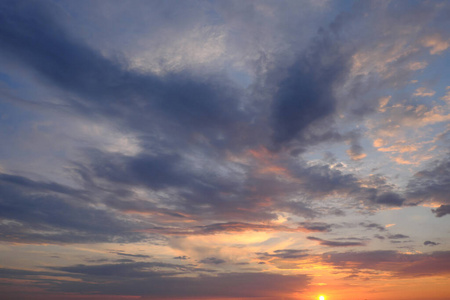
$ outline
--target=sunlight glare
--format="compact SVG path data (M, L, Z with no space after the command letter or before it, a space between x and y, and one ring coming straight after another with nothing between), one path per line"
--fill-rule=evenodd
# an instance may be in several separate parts
M325 300L325 296L321 295L320 297L319 295L319 300Z

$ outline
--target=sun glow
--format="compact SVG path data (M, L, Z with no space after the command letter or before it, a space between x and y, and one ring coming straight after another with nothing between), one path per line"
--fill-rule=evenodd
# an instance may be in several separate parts
M321 300L325 300L325 296L321 295L321 297L320 295L318 299Z

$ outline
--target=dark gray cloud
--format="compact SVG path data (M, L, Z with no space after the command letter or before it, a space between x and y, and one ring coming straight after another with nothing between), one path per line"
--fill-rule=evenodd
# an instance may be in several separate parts
M386 231L386 228L383 226L379 224L375 223L367 223L363 222L358 225L360 225L368 229L375 229L379 231Z
M223 273L212 276L202 275L195 277L172 276L185 272L189 272L193 270L179 265L157 263L129 263L125 264L110 264L89 266L85 265L79 265L64 267L55 267L51 269L56 271L35 271L12 269L0 269L0 277L7 278L16 278L22 280L27 280L41 276L51 276L80 278L82 281L75 282L60 280L42 279L42 289L47 290L70 293L75 292L82 295L88 295L94 293L98 295L138 295L153 298L198 297L279 297L303 290L309 284L310 278L305 275L284 275L269 273Z
M354 143L353 143L350 148L347 152L351 159L355 161L359 160L365 157L364 150L362 146L358 144Z
M436 202L442 204L441 207L433 211L439 218L449 213L449 206L450 200L448 196L450 193L450 157L447 156L441 160L429 164L427 168L417 172L414 176L408 183L407 187L408 197L414 202Z
M355 75L351 68L356 55L364 55L376 49L375 54L380 55L378 63L388 65L387 59L393 52L390 46L380 46L380 42L390 45L397 43L400 36L412 44L417 41L419 35L423 37L430 33L420 27L430 26L430 21L437 17L444 18L445 13L437 13L442 10L433 3L426 4L422 3L413 9L409 6L388 7L374 4L370 1L359 1L348 11L340 13L330 25L319 30L316 36L289 67L280 67L281 63L277 61L268 76L269 80L276 82L273 95L272 114L272 136L275 147L298 145L300 150L316 143L343 141L342 137L337 139L339 132L335 126L335 119L339 113L359 120L376 111L378 105L377 98L382 87L397 87L407 84L413 73L408 64L419 57L417 52L403 53L405 59L397 59L389 63L389 75L385 70L377 72L373 62L368 61L364 64L370 72ZM353 160L359 160L365 156L358 136L343 139L350 144L349 155ZM405 25L417 29L414 34L405 34ZM411 23L410 15L417 16L417 23ZM321 134L331 132L337 133L326 137ZM383 25L377 22L381 18L385 21ZM439 27L436 21L433 26ZM421 7L421 12L415 9ZM345 89L341 88L345 82Z
M375 234L374 237L380 240L384 240L385 238L385 237L378 234Z
M288 71L286 77L280 84L273 103L273 139L276 147L286 143L297 137L301 137L310 126L312 124L323 120L328 117L332 116L336 109L336 101L333 90L336 84L343 81L350 67L350 63L351 53L346 52L342 44L328 32L322 31L312 44L298 60Z
M173 259L186 260L189 258L186 256L179 256L177 257L173 257Z
M120 252L111 252L121 256L125 256L139 258L151 258L152 256L140 254L132 254Z
M48 242L71 243L102 241L136 241L146 239L145 235L133 232L136 227L129 222L117 218L113 212L102 209L92 209L92 203L82 192L57 184L34 181L23 177L0 174L0 217L16 221L1 224L2 229L1 240L15 240L19 237L22 242Z
M259 255L259 259L268 259L272 258L287 259L302 259L307 257L311 255L308 254L308 250L287 249L284 249L280 250L276 250L271 254L270 254L266 252L260 252L255 254Z
M363 201L372 206L401 206L405 200L402 195L396 192L394 187L387 184L385 179L381 180L376 176L373 176L368 179L373 187L367 187L362 184L360 179L353 174L349 173L345 173L338 169L333 168L329 165L311 165L313 166L302 165L297 163L286 166L290 171L293 176L301 180L300 190L310 196L319 198L329 196L335 194L343 195Z
M430 241L425 241L424 244L426 246L435 246L441 244L439 243L438 243Z
M435 217L440 217L444 216L448 214L450 214L450 205L442 205L436 209L432 209L432 212L437 216Z
M377 251L356 252L334 253L325 253L323 256L324 261L329 263L339 268L345 269L350 268L379 270L391 272L399 276L406 277L427 276L441 274L448 274L450 271L450 265L449 261L450 251L435 252L422 254L406 254L391 250L379 250Z
M172 186L184 186L188 184L187 180L192 174L182 169L181 162L181 157L174 155L166 155L164 154L151 156L147 155L132 157L120 154L104 153L92 149L89 153L90 163L89 167L95 176L113 183L119 183L133 185L144 185L156 190Z
M58 19L61 14L57 7L49 3L17 1L4 1L1 7L0 27L1 47L2 52L21 64L29 67L48 83L75 96L63 98L66 104L79 113L86 116L101 115L141 132L147 132L151 125L153 131L159 131L162 127L168 133L200 131L206 137L212 138L212 142L224 142L239 135L238 131L230 134L236 126L245 121L243 110L239 108L239 93L230 80L218 75L199 78L188 72L160 76L133 71L122 61L107 58L64 31ZM176 142L181 142L183 135L177 134L181 139Z
M114 262L123 263L134 263L135 261L131 259L117 259L115 260L114 261Z
M214 257L208 257L206 258L201 260L198 262L205 264L211 264L216 265L225 263L226 261L222 259Z
M390 235L389 234L388 239L402 239L409 238L409 236L401 234L396 234L392 235Z
M154 191L163 190L171 190L174 196L161 199L166 204L171 203L175 210L163 209L159 206L147 201L128 201L115 197L106 200L107 204L117 209L124 211L157 212L170 216L183 218L187 215L201 216L205 218L232 220L269 220L275 217L270 207L265 207L259 204L264 201L262 194L276 197L279 188L276 182L271 182L267 179L247 177L244 167L231 165L218 161L213 162L227 170L226 174L215 168L206 167L199 170L196 162L177 154L172 155L162 154L128 156L121 154L106 153L96 150L86 151L87 162L75 164L75 169L83 180L95 185L100 180L109 184L112 189L121 185L125 191L134 186L140 186ZM259 191L255 191L253 186L259 186ZM268 184L262 185L266 180Z
M153 190L166 189L174 187L186 191L175 197L163 201L171 201L174 206L179 207L174 211L164 210L146 201L125 201L115 198L111 198L107 200L108 205L120 210L126 211L157 212L182 218L190 214L205 216L215 213L215 218L234 219L239 220L253 218L257 220L265 220L274 218L273 209L279 209L302 215L311 216L315 214L306 204L298 201L291 202L289 198L280 199L279 194L288 192L294 195L300 191L309 197L318 198L337 193L354 197L375 204L379 199L383 199L385 193L373 189L361 188L357 178L351 174L345 174L338 170L332 169L328 165L310 166L299 165L295 167L288 161L282 162L282 166L286 165L292 175L302 180L302 184L279 181L273 176L250 173L252 166L242 166L247 172L243 173L230 169L229 177L209 171L202 173L193 170L192 164L180 155L140 155L132 157L119 154L106 153L95 150L87 151L89 159L84 165L78 165L77 169L81 177L93 182L99 179L109 182L126 186L142 186ZM272 197L274 206L270 207L262 204L264 198ZM382 204L399 205L399 202L378 201ZM221 229L211 226L204 231L217 231ZM246 212L246 216L240 216L244 208ZM204 211L206 203L208 210Z
M279 182L266 182L264 177L251 177L246 181L237 181L237 178L212 176L191 171L185 160L177 156L164 155L151 157L147 155L132 157L119 154L104 153L96 150L88 152L90 160L83 165L77 162L74 169L80 176L85 190L76 190L52 183L39 183L23 177L3 175L0 180L5 187L1 193L9 193L0 198L5 206L4 212L8 217L35 227L42 226L43 233L30 235L27 228L11 223L5 229L5 236L18 235L39 241L79 242L99 239L107 241L153 239L149 234L168 235L216 234L222 232L268 231L285 231L290 232L303 231L322 232L331 230L331 225L317 222L303 222L297 227L240 222L228 222L188 227L173 227L168 228L137 220L127 216L128 212L151 213L176 219L213 217L230 220L234 219L239 220L245 219L268 220L275 218L274 210L286 211L301 215L309 211L308 215L314 215L313 211L301 202L292 202L287 199L278 199L278 193L291 190L293 194L298 193L299 189L312 198L322 197L336 193L366 200L369 193L369 204L378 191L371 189L361 188L355 177L324 165L293 169L293 175L302 180L302 185ZM129 201L123 199L136 197L130 190L134 186L142 186L155 191L175 187L184 191L171 198L162 198L161 201L172 204L173 209L161 208L157 203L136 199ZM101 199L109 208L92 210L90 205ZM273 196L273 206L267 206L263 197ZM62 230L71 230L71 234L63 235ZM39 193L40 201L32 200ZM61 230L62 234L55 234L55 229ZM12 201L19 197L21 201ZM44 219L44 215L53 217ZM29 207L36 207L31 212ZM130 221L123 221L124 216ZM47 235L45 231L53 231Z
M315 241L318 241L320 245L331 247L344 247L361 246L365 246L366 244L365 242L361 241L333 241L321 239L316 237L308 236L307 239ZM346 239L348 240L352 239L350 238Z
M62 99L64 106L88 118L97 115L139 134L139 141L145 149L135 157L91 149L86 151L85 159L73 163L73 168L80 178L87 194L112 209L108 211L95 210L97 221L105 218L100 224L119 222L114 216L115 210L124 213L131 212L155 213L177 218L187 217L234 221L250 220L255 221L274 220L277 216L274 211L284 211L307 217L318 215L308 203L296 200L299 192L310 198L319 198L337 194L365 200L372 204L399 206L403 203L403 197L387 189L362 188L357 177L326 166L315 166L286 162L287 167L293 176L304 181L302 185L286 183L269 176L256 176L252 166L240 164L226 165L220 153L236 149L235 145L242 143L241 135L249 136L260 124L252 124L240 101L241 91L222 76L199 77L186 71L161 75L133 71L122 61L108 58L66 32L61 25L57 8L48 3L28 2L4 2L1 11L1 51L17 62L28 67L47 83L71 95ZM308 146L324 141L350 141L355 149L358 138L356 133L341 134L329 126L317 132L310 130L311 124L332 117L336 110L334 86L345 78L353 50L345 48L335 33L325 29L312 43L289 69L279 85L272 104L273 142L279 146L299 137ZM130 190L137 185L155 192L170 190L171 196L157 198L157 203L139 199L123 200L135 196ZM227 168L227 175L220 171L199 169L192 154L210 160L212 166ZM70 226L77 229L99 228L80 220ZM217 232L226 225L212 226L193 231ZM264 136L258 142L246 140L245 149L265 141ZM305 230L325 231L330 228L305 226ZM61 214L60 221L74 219ZM145 228L163 231L150 224ZM105 231L118 227L104 225ZM271 205L266 205L265 198L270 198ZM135 232L129 236L143 237ZM75 191L71 191L71 197L75 197ZM129 225L120 230L129 230ZM252 230L259 230L256 225Z
M109 283L100 282L95 284L86 282L82 283L73 283L67 282L59 284L55 289L59 291L72 292L86 294L94 292L102 294L115 295L142 295L152 298L198 297L278 297L300 291L306 287L309 281L308 277L304 275L282 275L266 273L228 273L215 276L185 277L160 277L149 280L123 280L119 282Z
M82 264L73 266L61 267L49 267L49 269L61 271L69 273L81 274L89 276L112 277L141 278L145 278L165 275L168 276L183 274L194 271L196 268L187 267L182 265L154 262L134 262L130 263L109 264L93 265L86 265Z
M322 222L301 222L298 224L306 230L312 232L328 232L332 230L333 225Z
M147 228L143 231L151 233L159 233L167 235L210 235L224 233L236 233L249 231L262 232L274 231L287 232L294 232L303 231L303 228L292 228L284 226L276 225L270 225L256 224L233 222L227 223L220 223L207 225L203 226L187 227L156 227Z
M405 200L405 198L397 193L393 192L386 192L381 194L375 193L377 194L370 199L375 203L383 205L392 206L401 206Z
M133 157L94 150L88 152L89 162L73 164L84 190L76 190L53 183L41 183L22 177L2 174L0 182L4 187L0 199L4 206L3 213L14 220L28 224L24 227L13 223L5 225L4 238L15 236L37 241L82 242L98 240L111 241L152 239L162 235L216 234L222 232L268 231L285 231L289 232L304 231L331 231L331 225L317 222L304 222L295 227L257 223L231 222L230 220L254 219L259 221L275 219L274 210L286 211L301 215L314 215L315 212L302 202L291 202L289 198L278 198L280 193L288 191L294 195L300 190L310 197L316 198L334 194L351 195L358 199L366 197L367 189L360 187L355 176L324 166L316 166L291 168L297 178L302 179L302 186L280 181L266 181L265 176L250 177L243 181L239 179L232 172L226 176L212 176L208 172L203 174L192 170L187 162L178 155L140 155ZM149 213L180 220L190 218L197 220L205 218L226 219L228 222L188 227L173 226L169 228L138 220L128 214L130 212ZM167 204L171 203L172 209L163 208L156 203L139 199L131 190L133 186L141 186L153 191L166 190L179 191L174 196L157 199ZM106 208L93 210L90 208L98 203L107 204ZM28 227L41 228L42 234L28 232ZM272 206L265 205L265 197L273 197ZM371 189L369 194L377 194L376 190ZM62 230L70 230L70 234L64 234ZM35 201L35 196L39 195L40 201ZM14 197L21 201L13 201Z
M216 223L207 225L191 227L154 227L145 229L146 232L155 233L159 233L169 235L208 235L224 233L236 233L252 231L257 232L327 232L331 231L332 225L320 222L305 222L297 223L301 226L295 227L290 227L281 225L265 224L259 224L239 222L229 222L225 223Z

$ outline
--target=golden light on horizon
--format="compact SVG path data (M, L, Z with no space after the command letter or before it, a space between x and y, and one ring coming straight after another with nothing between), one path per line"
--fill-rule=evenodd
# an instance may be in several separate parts
M325 300L325 296L321 295L320 297L319 295L319 300Z

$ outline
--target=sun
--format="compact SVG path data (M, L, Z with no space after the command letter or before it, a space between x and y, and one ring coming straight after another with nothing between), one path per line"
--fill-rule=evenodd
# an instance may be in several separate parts
M325 300L325 296L321 295L320 297L319 295L319 300Z

